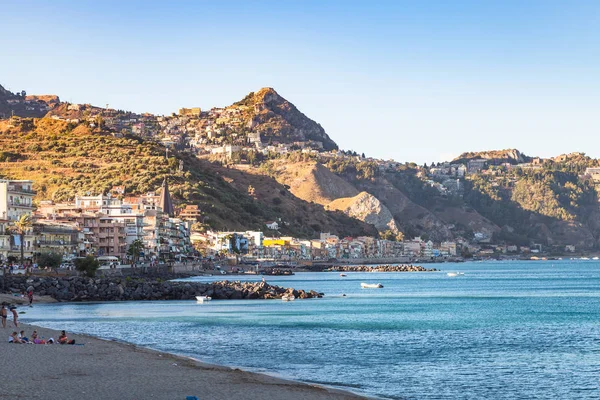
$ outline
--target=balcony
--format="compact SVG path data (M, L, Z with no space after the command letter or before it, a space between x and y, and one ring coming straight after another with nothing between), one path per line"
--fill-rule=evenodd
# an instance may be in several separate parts
M14 207L23 208L32 209L34 208L33 204L27 204L13 201L9 201L8 204L9 206Z
M75 241L55 240L39 240L35 243L38 245L57 246L70 246L75 245L78 243Z
M28 189L18 186L8 186L8 192L11 193L16 193L21 194L32 195L32 196L36 194L36 192L30 189Z

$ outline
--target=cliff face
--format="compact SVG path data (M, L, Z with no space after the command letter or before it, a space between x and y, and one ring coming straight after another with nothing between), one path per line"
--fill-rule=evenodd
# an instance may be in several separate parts
M379 231L383 231L390 230L395 233L399 231L392 214L388 208L384 205L374 196L366 192L361 192L356 196L349 198L342 198L335 200L329 204L326 208L330 210L338 210L343 212L349 216L358 219L374 226Z

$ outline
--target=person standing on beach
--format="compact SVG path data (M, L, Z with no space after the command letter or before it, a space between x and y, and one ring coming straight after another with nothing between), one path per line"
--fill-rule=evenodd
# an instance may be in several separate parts
M13 322L15 327L18 327L18 314L15 306L14 306L10 308L10 309L13 315Z
M2 327L6 329L7 313L6 307L3 303L1 308L0 313L2 320Z
M33 299L33 289L34 289L31 285L28 289L27 294L27 296L29 300L29 306L32 307Z

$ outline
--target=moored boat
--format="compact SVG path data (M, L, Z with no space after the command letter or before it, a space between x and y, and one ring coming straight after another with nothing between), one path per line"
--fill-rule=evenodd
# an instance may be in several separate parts
M196 296L197 303L198 302L204 302L211 301L212 299L211 297L207 296Z
M383 288L384 286L380 283L372 284L366 283L362 282L364 283L361 283L361 288Z

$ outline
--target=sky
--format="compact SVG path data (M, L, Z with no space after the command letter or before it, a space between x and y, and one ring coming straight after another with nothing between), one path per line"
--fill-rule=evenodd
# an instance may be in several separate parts
M423 1L172 1L133 0L23 1L0 0L0 84L13 91L25 90L30 94L58 94L62 100L141 112L168 114L183 106L208 108L228 105L263 87L271 87L319 124L340 147L378 158L431 163L450 159L466 151L516 148L528 155L548 157L578 150L600 158L600 2L571 0Z

